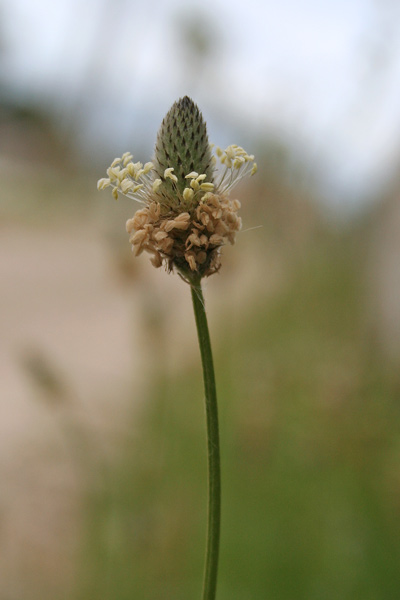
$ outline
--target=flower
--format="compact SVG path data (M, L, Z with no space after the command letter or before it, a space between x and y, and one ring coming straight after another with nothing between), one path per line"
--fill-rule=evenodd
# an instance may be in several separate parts
M223 150L214 146L209 144L206 125L198 108L190 98L186 96L174 104L164 119L157 137L154 160L145 164L133 161L133 156L128 152L115 159L107 170L107 177L99 180L97 186L100 191L111 186L114 199L120 193L137 201L143 205L126 224L133 250L136 256L145 251L152 255L151 262L158 268L164 263L169 271L175 268L188 281L215 273L220 269L220 248L228 243L234 244L237 231L241 229L241 219L237 214L240 207L239 201L230 199L229 192L234 185L245 176L255 174L258 169L253 157L242 148L234 144Z

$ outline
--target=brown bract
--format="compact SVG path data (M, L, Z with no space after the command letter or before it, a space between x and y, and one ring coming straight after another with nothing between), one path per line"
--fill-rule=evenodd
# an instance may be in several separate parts
M241 203L237 200L231 200L225 195L206 193L192 212L184 212L172 215L171 213L164 215L160 204L154 200L147 206L137 211L133 218L127 221L126 228L129 234L133 250L136 256L145 251L152 255L151 261L154 266L159 267L164 264L169 272L175 267L183 276L198 275L199 277L208 276L218 271L220 267L220 248L227 244L234 244L236 233L241 227L241 219L237 214Z

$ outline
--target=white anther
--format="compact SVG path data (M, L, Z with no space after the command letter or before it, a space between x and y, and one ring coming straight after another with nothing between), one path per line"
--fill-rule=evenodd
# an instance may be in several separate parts
M200 189L203 191L208 192L212 192L214 189L214 184L209 182L205 182L200 185Z
M177 176L172 173L174 170L174 168L166 168L164 172L164 178L169 178L175 182L177 182Z
M152 187L153 191L153 192L157 192L157 191L162 183L162 180L160 179L156 179L153 183Z
M97 189L99 190L103 190L109 186L110 186L110 179L108 178L101 178L97 183Z
M190 202L193 198L194 194L194 190L190 188L185 188L183 192L183 197L186 202Z

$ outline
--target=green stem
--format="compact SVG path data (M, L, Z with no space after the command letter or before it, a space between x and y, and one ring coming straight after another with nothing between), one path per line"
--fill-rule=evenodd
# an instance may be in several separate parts
M220 463L219 436L217 401L215 378L211 346L204 301L200 280L191 286L191 291L198 336L202 363L205 395L207 430L208 460L208 524L203 596L203 600L214 600L216 595L219 547L220 528L221 490Z

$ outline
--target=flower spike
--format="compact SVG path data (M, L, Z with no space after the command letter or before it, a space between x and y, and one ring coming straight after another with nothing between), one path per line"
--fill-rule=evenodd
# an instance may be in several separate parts
M219 148L209 144L206 125L198 108L190 98L186 96L173 104L163 121L157 137L154 160L144 165L140 162L133 163L133 156L128 152L113 161L107 171L108 177L99 180L97 186L100 191L111 186L113 198L117 199L120 193L144 205L127 223L127 229L135 256L145 251L152 255L152 263L158 267L164 263L170 272L175 267L184 278L190 281L194 276L201 277L211 275L220 269L220 250L223 245L234 243L236 233L241 227L241 220L237 213L241 204L236 200L231 200L228 195L233 186L244 177L254 175L258 169L253 156L234 143L223 150Z

